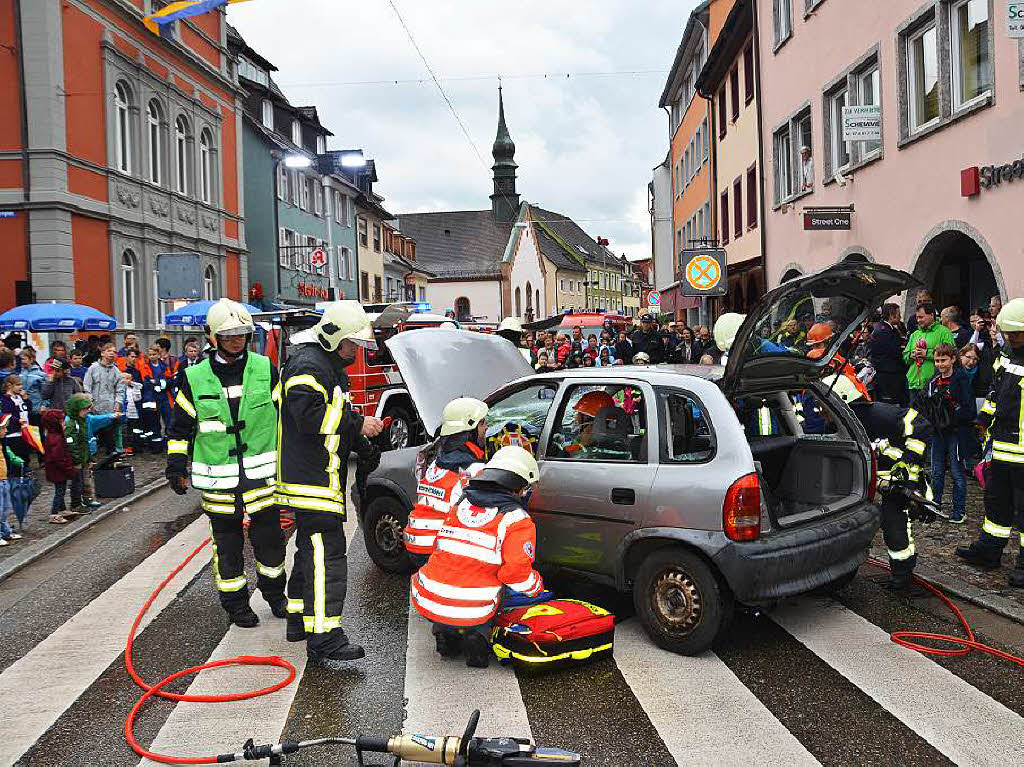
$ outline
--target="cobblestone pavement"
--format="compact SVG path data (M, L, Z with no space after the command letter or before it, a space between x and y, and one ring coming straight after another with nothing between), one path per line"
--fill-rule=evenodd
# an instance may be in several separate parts
M18 525L12 512L9 517L14 530L24 535L21 540L11 542L8 546L0 548L0 562L17 555L23 549L46 539L51 536L64 533L77 525L83 525L89 518L88 514L62 525L49 524L50 510L54 493L54 485L46 480L43 468L37 467L34 456L31 463L35 469L34 473L41 485L41 493L31 504L22 529L18 531ZM125 459L134 467L136 491L163 476L165 465L165 455L138 454ZM124 500L98 498L106 505ZM65 505L70 506L70 489L66 493ZM102 511L104 507L98 507L94 513Z

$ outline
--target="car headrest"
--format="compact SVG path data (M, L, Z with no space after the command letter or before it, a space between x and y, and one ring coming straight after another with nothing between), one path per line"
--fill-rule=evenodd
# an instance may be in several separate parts
M629 437L632 432L632 421L630 417L622 408L615 406L601 408L596 412L591 432L593 440L610 439L621 440Z

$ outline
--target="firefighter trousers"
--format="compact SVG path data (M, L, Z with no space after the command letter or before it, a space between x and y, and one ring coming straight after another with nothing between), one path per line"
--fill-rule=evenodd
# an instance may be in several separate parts
M349 640L341 625L341 617L347 589L347 548L342 516L336 513L296 510L296 553L287 588L289 621L297 621L300 615L307 637L307 653L327 655L347 645Z
M902 498L896 493L884 495L881 507L881 523L884 542L888 551L891 569L894 574L908 574L913 572L917 559L916 548L912 531L912 524Z
M232 514L208 512L213 538L213 575L222 606L230 613L249 605L249 590L244 568L244 539L242 502L240 493L235 495L236 512ZM281 603L285 598L285 540L280 527L280 511L276 505L251 514L248 531L256 562L257 586L265 600L272 605Z
M1000 461L992 461L988 468L984 497L985 505L985 517L978 543L982 548L990 550L993 556L998 557L1012 537L1013 528L1016 523L1021 549L1024 553L1024 465L1018 465Z

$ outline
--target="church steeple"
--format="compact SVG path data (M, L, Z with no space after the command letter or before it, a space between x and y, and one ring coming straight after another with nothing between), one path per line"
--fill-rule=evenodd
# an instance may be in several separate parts
M517 165L514 160L515 148L506 124L504 112L502 90L499 84L499 120L496 138L492 150L494 160L493 171L493 193L490 198L492 202L492 213L496 221L510 223L516 220L519 211L520 201L516 188L516 175Z

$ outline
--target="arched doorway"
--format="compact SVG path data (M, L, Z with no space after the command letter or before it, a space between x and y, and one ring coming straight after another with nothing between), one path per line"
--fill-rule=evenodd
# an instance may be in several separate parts
M468 321L472 319L471 313L470 300L466 297L460 297L455 300L454 308L457 321Z
M923 248L914 266L913 273L933 296L938 307L955 306L960 307L966 316L979 307L987 307L992 296L1001 293L999 281L992 267L989 256L990 251L979 235L974 236L959 229L945 229L932 235Z

